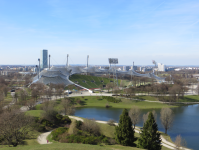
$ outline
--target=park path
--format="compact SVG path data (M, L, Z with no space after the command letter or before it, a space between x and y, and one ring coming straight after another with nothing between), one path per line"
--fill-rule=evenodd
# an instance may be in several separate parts
M47 136L53 131L51 131L43 133L38 136L37 140L39 144L51 144L51 142L47 142Z
M51 132L50 130L49 132L43 133L37 138L38 143L40 144L49 144L52 142L49 142L47 143L47 137ZM176 149L175 146L176 148L175 144L172 143L168 141L162 136L161 137L162 142L161 145L172 150L175 150ZM70 116L68 117L76 120L84 122L82 121L85 121L81 118L74 116ZM109 122L105 121L96 120L97 123L101 123L106 124ZM137 127L135 127L135 131L136 133L140 133L140 129ZM180 149L187 150L192 150L187 148L182 148ZM115 125L118 125L118 123L115 123Z

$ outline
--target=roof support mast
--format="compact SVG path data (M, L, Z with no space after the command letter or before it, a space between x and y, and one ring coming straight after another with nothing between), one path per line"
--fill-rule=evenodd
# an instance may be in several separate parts
M69 54L67 54L67 60L66 69L69 65L68 60Z

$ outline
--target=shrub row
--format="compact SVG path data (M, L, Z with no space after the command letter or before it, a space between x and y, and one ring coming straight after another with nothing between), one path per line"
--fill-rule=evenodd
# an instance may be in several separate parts
M54 140L59 141L59 135L63 134L64 133L69 129L65 127L60 127L56 129L51 132L52 138Z
M109 142L108 138L103 135L96 137L98 136L92 136L94 135L90 136L81 135L77 134L78 135L73 134L71 135L70 135L66 137L66 141L64 142L71 143L77 143L90 144L95 145L103 143L108 144L109 144Z
M117 103L121 102L121 99L118 100L113 97L107 96L102 96L102 98L107 100L109 102Z
M59 114L55 114L57 115L52 118L54 118L53 121L50 121L44 118L37 118L35 121L36 124L35 125L36 130L40 132L45 131L46 129L46 127L50 127L51 128L56 127L56 125L65 124L69 124L71 123L71 119L67 116L63 116Z

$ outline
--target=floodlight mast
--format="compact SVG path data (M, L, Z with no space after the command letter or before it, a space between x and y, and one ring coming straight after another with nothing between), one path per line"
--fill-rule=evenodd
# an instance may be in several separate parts
M38 76L40 73L40 59L38 59L39 63L39 73Z
M88 65L89 59L89 55L87 55L87 76L88 74Z
M111 64L115 64L115 73L117 85L118 87L117 75L116 64L118 64L118 58L109 58L108 60L111 68ZM114 69L113 71L113 78L114 76ZM114 81L115 83L115 80Z
M39 72L38 74L39 70L38 72L38 66L36 64L36 68L38 77L39 80Z

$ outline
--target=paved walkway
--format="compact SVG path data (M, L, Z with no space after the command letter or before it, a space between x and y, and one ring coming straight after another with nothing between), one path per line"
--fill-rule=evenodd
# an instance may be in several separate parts
M37 139L38 143L41 144L50 144L50 142L47 143L47 136L52 132L50 131L45 133L44 133L40 135ZM177 149L175 148L175 144L172 143L168 141L162 136L161 137L162 142L161 145L168 148L172 150L173 150ZM72 118L76 120L84 122L82 121L85 121L81 118L74 116L69 116L69 118ZM96 120L96 122L100 123L107 124L107 121L102 121ZM135 131L136 133L140 133L140 129L137 127L135 127ZM187 150L192 150L187 148L182 148L180 149ZM115 125L118 125L118 123L115 123Z
M38 138L37 139L38 143L41 144L51 144L51 142L47 142L47 136L52 132L50 131L48 132L47 132L40 134Z

